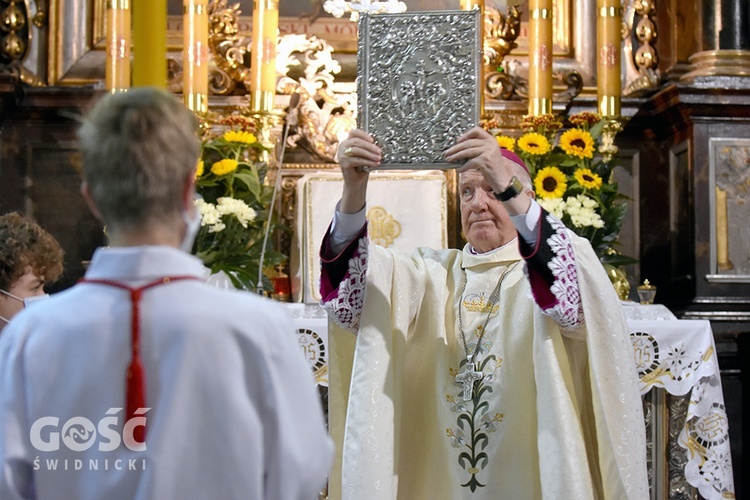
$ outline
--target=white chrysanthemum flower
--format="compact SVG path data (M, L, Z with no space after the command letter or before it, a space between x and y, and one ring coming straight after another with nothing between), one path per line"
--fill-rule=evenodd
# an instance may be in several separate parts
M596 201L584 195L578 195L575 197L568 197L566 200L566 211L575 227L586 227L603 228L605 224L595 209L599 206Z
M216 223L209 227L209 232L213 233L217 233L220 232L226 228L226 225L222 222L220 221Z
M563 217L566 205L565 201L561 198L541 198L537 200L537 201L542 208L559 219Z
M222 227L217 230L213 230L213 226L221 223L221 215L214 204L206 202L201 197L193 201L201 216L201 226L211 226L210 232L217 232L224 228Z
M247 224L255 219L257 215L256 211L245 203L244 201L229 197L222 197L217 199L217 210L222 215L231 215L235 216L245 229L247 228Z
M595 209L599 206L597 202L593 199L583 194L580 194L575 197L583 208Z

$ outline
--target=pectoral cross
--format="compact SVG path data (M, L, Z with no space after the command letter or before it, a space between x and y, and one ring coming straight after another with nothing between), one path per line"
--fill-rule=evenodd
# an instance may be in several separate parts
M474 382L483 379L483 372L475 370L475 363L467 361L462 370L455 377L454 382L456 385L463 384L463 392L462 399L465 401L469 401L472 399Z

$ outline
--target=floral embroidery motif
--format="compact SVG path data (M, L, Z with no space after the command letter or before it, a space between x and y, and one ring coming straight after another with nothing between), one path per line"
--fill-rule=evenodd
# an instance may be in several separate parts
M321 302L322 307L327 310L333 319L344 328L354 333L358 331L362 308L366 281L366 273L368 257L368 238L364 237L359 240L358 247L353 256L349 261L348 269L335 294L330 300Z
M702 362L702 353L699 352L697 355L690 353L684 342L678 342L669 345L664 356L663 361L665 369L670 371L674 379L679 381L691 377Z
M548 241L551 250L555 255L548 264L554 280L550 290L557 300L555 305L543 311L546 314L553 318L562 329L569 330L575 329L583 323L583 313L581 300L578 287L577 273L572 245L568 231L564 224L557 219L548 215L546 219L555 232Z
M466 482L460 485L468 488L473 492L478 488L486 486L480 482L478 475L489 463L489 457L485 450L489 442L489 435L497 430L499 423L503 421L504 415L490 410L490 405L486 398L493 390L492 383L496 381L497 377L496 373L502 362L493 354L489 354L492 344L486 338L481 343L478 355L478 368L484 375L481 380L476 381L471 401L463 401L461 389L454 395L450 394L446 395L446 400L449 404L451 412L458 414L456 421L457 427L445 429L453 447L461 451L458 456L458 463L470 476ZM470 352L474 351L481 327L474 332L475 339L467 346ZM465 359L459 364L459 371L466 363ZM457 371L451 369L451 377L455 378Z

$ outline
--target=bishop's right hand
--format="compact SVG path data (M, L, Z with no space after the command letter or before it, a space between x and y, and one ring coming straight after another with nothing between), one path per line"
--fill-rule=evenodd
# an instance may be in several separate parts
M348 137L338 145L338 159L344 181L344 185L339 210L343 213L356 213L365 206L366 199L367 181L371 170L376 168L381 164L382 158L381 150L370 135L360 129L356 129L351 131Z
M380 148L369 134L360 129L354 129L349 133L348 137L339 144L337 156L344 179L345 184L351 182L357 183L366 180L370 171L377 168L382 163L382 153Z

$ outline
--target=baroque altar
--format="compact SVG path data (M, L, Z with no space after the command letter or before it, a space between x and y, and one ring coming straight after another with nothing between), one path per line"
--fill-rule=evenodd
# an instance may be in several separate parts
M750 125L750 107L748 15L731 15L727 8L741 12L742 0L707 1L621 1L621 115L628 120L614 142L619 147L620 165L615 171L621 191L631 199L620 236L623 253L640 259L629 271L634 286L646 277L660 288L657 299L682 318L710 320L720 366L729 421L742 419L750 406L744 381L750 353L746 339L750 328L750 310L747 259L750 237L747 232L747 154ZM34 216L65 246L68 274L58 286L67 287L80 276L93 248L103 243L101 228L79 200L74 120L104 88L106 53L106 2L81 0L8 2L0 1L3 14L12 3L19 12L0 34L3 42L0 60L0 211L18 210ZM283 115L294 92L300 93L298 124L291 128L280 174L281 217L293 228L299 215L297 181L305 175L335 168L334 157L339 137L356 124L356 23L296 5L291 12L282 0L276 58L277 76L273 107ZM485 42L484 109L501 130L516 134L529 102L529 2L520 2L521 17L486 6ZM569 114L597 109L597 41L593 35L600 10L594 1L552 1L552 112ZM239 10L224 2L213 8L208 108L221 115L248 108L249 47L252 29L252 2L241 0ZM167 24L167 66L171 91L182 92L183 13L179 2L171 1ZM449 171L445 174L448 245L460 244L454 179ZM732 449L742 449L743 435L731 432ZM281 234L279 244L286 252L294 238ZM271 135L278 142L282 126L277 123ZM735 471L743 470L741 457L735 457Z

